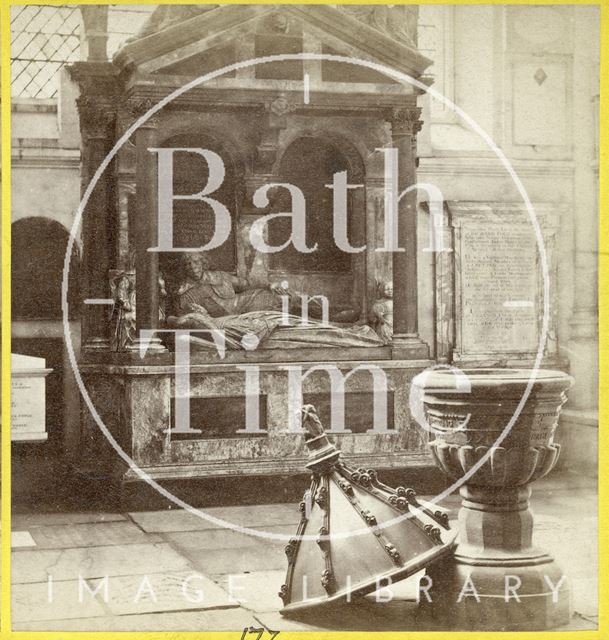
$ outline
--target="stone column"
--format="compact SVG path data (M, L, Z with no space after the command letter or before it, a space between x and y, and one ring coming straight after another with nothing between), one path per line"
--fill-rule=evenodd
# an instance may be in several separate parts
M398 246L406 250L393 252L392 261L394 292L394 305L392 354L394 359L411 358L429 358L429 346L421 340L418 333L417 268L417 194L415 189L402 196L398 204ZM416 183L416 135L423 123L419 120L421 109L414 106L392 109L391 119L392 147L398 151L398 176L397 193L400 194L410 186Z
M82 23L84 28L81 31L81 52L83 59L90 61L107 61L108 23L108 6L100 5L81 6Z
M135 131L136 161L135 214L132 221L135 255L136 277L136 340L133 347L139 349L142 330L154 330L159 328L159 280L158 253L148 249L158 246L158 204L157 200L158 178L158 156L149 150L158 146L158 118L151 117ZM148 344L147 353L165 351L158 337L154 337ZM152 106L152 102L145 100L132 107L137 114L144 113Z
M109 307L100 302L92 302L109 299L108 272L110 265L110 220L111 204L109 200L109 172L107 169L99 178L83 212L82 223L82 241L83 249L81 273L81 298L86 301L83 309L82 332L83 351L97 351L109 349L108 332L108 321ZM82 139L82 189L86 189L98 168L108 153L113 136L111 126L114 121L114 115L109 105L103 103L101 97L86 92L76 100L80 118Z

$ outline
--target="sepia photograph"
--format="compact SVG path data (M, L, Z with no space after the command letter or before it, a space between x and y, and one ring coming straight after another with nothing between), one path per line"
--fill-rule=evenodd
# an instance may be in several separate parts
M235 638L265 640L293 632L543 631L594 632L599 626L598 353L600 5L590 4L31 4L10 6L11 270L11 576L11 619L13 631L233 632Z

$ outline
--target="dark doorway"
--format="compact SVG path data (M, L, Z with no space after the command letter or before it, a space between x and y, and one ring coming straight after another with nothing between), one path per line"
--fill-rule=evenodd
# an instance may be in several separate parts
M62 320L61 290L65 258L69 235L66 229L58 222L43 217L31 217L16 221L12 226L12 316L14 320ZM79 260L77 250L72 251L68 283L68 297L69 317L74 318L78 317L79 291Z

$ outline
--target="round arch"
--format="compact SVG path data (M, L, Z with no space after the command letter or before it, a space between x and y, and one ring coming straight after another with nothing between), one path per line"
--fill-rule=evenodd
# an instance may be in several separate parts
M229 238L222 246L206 252L211 268L234 273L237 268L237 248L236 231L243 194L243 163L240 155L232 145L218 135L203 128L189 126L168 131L158 146L167 147L201 148L210 150L218 154L222 159L225 171L225 175L221 185L213 194L213 198L225 205L231 215L231 232ZM173 246L191 248L205 245L211 240L215 226L215 218L211 207L204 202L193 200L174 200L174 214L173 227L174 231ZM188 195L200 192L210 176L207 161L198 154L190 152L176 152L174 156L174 194L179 195ZM174 291L179 285L181 277L179 265L179 253L160 254L159 263L169 291Z
M204 114L195 114L189 113L187 119L179 111L168 114L163 121L163 125L158 131L163 134L159 141L161 147L170 146L169 142L175 138L184 138L190 140L189 146L196 146L191 142L196 136L202 136L213 142L214 150L220 150L222 158L229 159L236 175L244 175L246 171L246 163L244 159L247 155L247 149L242 147L233 136L233 132L229 127L228 123L222 122L213 127L211 122L204 118Z

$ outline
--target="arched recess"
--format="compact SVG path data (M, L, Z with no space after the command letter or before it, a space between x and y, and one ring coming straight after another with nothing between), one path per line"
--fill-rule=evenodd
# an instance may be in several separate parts
M279 171L279 167L283 161L285 154L294 142L302 138L316 138L327 142L337 149L344 157L348 164L350 178L363 183L366 172L366 166L363 158L368 152L367 148L362 144L357 144L357 141L352 140L347 132L343 130L331 130L321 127L299 127L290 132L289 137L284 138L282 148L278 151L277 158L274 167L275 172Z
M225 206L231 215L231 229L229 238L221 246L206 253L211 269L235 272L237 268L237 253L236 228L243 195L243 167L236 152L224 141L209 132L198 130L194 132L175 133L161 142L160 147L187 148L199 148L212 151L219 155L223 162L225 174L221 186L209 196ZM173 246L189 248L203 246L211 240L215 226L215 216L210 205L199 200L187 199L183 200L177 199L173 203ZM173 191L175 195L190 195L200 192L209 180L209 167L204 157L197 153L176 151L174 155L173 176ZM180 282L179 253L160 254L159 264L169 291L175 291Z
M62 320L61 292L64 264L69 237L69 233L59 222L43 217L27 217L12 223L12 266L11 270L12 288L12 316L14 320ZM80 259L78 250L74 245L71 257L68 281L68 307L70 320L79 316L79 279Z
M346 140L330 133L316 131L312 133L303 132L293 137L284 148L275 166L275 174L280 182L290 183L300 188L306 199L306 240L308 248L318 244L317 250L310 253L302 253L291 243L285 249L270 255L270 271L283 274L310 274L312 279L318 279L320 288L324 289L336 300L346 301L355 309L361 309L365 287L365 252L348 252L337 246L335 231L334 208L334 191L325 185L332 185L335 173L346 172L348 185L358 184L363 186L347 190L347 218L346 222L348 243L351 247L358 248L366 244L365 167L361 156L356 148ZM289 238L292 222L289 218L277 218L269 223L269 240L272 245L281 245ZM274 207L284 211L289 211L290 199L287 191L283 191ZM351 294L345 298L344 293L345 286Z

